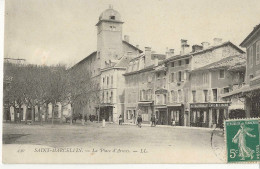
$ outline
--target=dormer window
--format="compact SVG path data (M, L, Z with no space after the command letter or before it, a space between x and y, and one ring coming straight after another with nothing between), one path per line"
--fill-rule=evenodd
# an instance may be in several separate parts
M110 19L115 20L115 16L110 16Z

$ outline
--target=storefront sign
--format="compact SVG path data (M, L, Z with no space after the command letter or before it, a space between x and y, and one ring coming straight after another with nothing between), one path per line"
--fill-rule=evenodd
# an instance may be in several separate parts
M229 105L229 103L198 103L194 104L190 104L190 108L207 108L208 107L213 108L224 107L228 107Z
M190 104L190 108L207 108L208 107L208 103L198 103L194 104Z
M229 103L209 103L209 107L228 107L229 105Z

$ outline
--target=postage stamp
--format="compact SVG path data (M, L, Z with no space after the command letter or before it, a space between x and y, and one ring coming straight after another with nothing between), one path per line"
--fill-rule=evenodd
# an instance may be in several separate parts
M229 120L225 121L226 147L227 152L226 154L228 163L243 162L241 163L248 162L253 162L260 161L259 132L259 121L260 119L256 119L252 118L253 119L243 119Z

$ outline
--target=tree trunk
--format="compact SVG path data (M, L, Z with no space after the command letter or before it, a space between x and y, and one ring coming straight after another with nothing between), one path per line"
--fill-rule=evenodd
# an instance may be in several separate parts
M54 123L54 112L55 104L52 103L52 126Z
M25 124L27 124L27 117L28 109L26 104L25 109L26 109L25 114Z
M98 124L100 121L100 106L98 109Z
M17 114L16 105L16 101L14 101L14 123L18 122L17 121Z
M45 116L45 123L49 122L48 121L48 107L49 109L48 103L46 103Z
M63 116L63 105L61 103L61 111L60 120L60 124L64 123L63 122L63 118L62 120Z
M19 104L19 114L18 121L20 124L21 120L21 113L22 115L21 108L21 104Z
M31 106L31 124L35 123L34 122L34 113L35 107L33 106Z
M74 124L73 123L73 105L71 103L71 112L70 125Z
M82 107L81 105L82 109L82 125L85 125L85 119L84 121L85 113L83 105Z
M41 125L43 125L43 121L42 114L43 114L40 108L40 106L39 104L38 110L40 118Z

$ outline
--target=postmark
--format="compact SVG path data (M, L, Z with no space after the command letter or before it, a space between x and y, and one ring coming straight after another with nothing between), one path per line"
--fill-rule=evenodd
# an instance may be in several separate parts
M228 163L236 163L242 162L240 163L249 162L255 162L260 161L259 138L259 121L260 119L254 118L250 119L241 119L229 120L225 121L225 131L226 151L227 149L226 158Z

